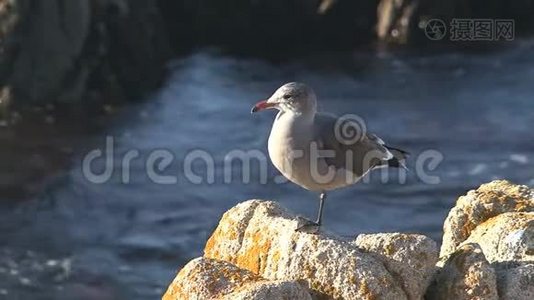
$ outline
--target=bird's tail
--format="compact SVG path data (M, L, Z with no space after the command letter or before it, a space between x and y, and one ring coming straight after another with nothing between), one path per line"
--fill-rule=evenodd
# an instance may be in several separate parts
M409 156L410 154L409 153L405 151L400 149L387 146L385 146L393 155L394 157L389 160L388 161L388 166L390 167L403 168L407 170L406 164L406 160Z

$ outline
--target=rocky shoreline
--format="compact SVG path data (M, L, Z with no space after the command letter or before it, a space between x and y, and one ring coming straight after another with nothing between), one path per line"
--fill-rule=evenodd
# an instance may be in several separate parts
M534 190L501 180L485 184L459 198L445 221L441 252L433 239L420 234L398 233L361 234L354 240L343 239L328 232L313 234L294 231L300 221L296 216L272 201L252 200L241 203L226 212L205 246L204 255L191 261L180 270L162 298L166 300L183 299L514 299L534 299Z

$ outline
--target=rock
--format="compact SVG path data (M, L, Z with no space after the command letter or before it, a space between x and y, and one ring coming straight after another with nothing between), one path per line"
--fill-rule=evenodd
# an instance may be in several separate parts
M15 45L17 41L11 38L19 33L15 32L19 29L22 17L27 12L28 3L23 1L11 0L0 0L0 79L4 80L7 74L11 71L13 61L13 56L16 49ZM4 83L2 80L2 86ZM3 85L2 88L6 88Z
M428 0L424 1L410 0L381 0L378 5L377 10L377 35L379 40L397 44L402 44L418 42L434 42L437 40L431 40L425 36L424 31L427 21L431 19L439 19L447 22L449 18L461 15L466 16L470 14L469 10L466 5L465 1L458 1L454 0L450 1ZM446 36L442 36L438 40L442 40Z
M311 300L310 296L306 289L298 283L293 281L268 281L246 270L241 269L231 264L226 262L203 258L198 258L189 262L178 274L169 287L163 298L165 300L198 299L249 299L254 300L267 299L280 300L284 299Z
M173 37L187 37L183 39L174 39L182 44L191 41L211 44L263 55L277 53L285 55L296 50L328 47L337 49L341 46L345 47L372 41L376 17L376 3L372 1L303 0L289 2L284 0L264 0L223 2L219 0L204 0L193 5L183 0L176 1L160 1L161 9L166 14L166 21Z
M438 259L438 251L436 243L431 239L423 235L413 234L391 233L380 233L376 234L362 234L357 237L355 244L360 248L367 252L376 254L376 258L382 261L388 271L400 280L409 299L422 299L425 292L433 277L435 269L435 265Z
M228 263L204 258L198 258L191 261L185 266L181 270L172 282L163 298L166 300L175 299L207 299L229 293L238 286L250 282L260 281L260 277L248 271L240 269Z
M482 185L477 190L468 192L468 194L459 198L456 205L449 214L444 225L444 237L441 252L442 260L438 265L444 266L441 273L450 273L451 264L455 264L466 255L466 250L475 247L480 254L488 264L482 263L480 269L491 269L493 273L497 274L496 287L502 299L532 299L533 290L529 288L534 279L534 223L534 198L533 193L528 187L516 185L501 180ZM472 289L467 286L456 290L471 291L471 295L489 297L493 292L484 288ZM453 276L440 276L436 280L437 286L446 289L454 283ZM470 268L455 268L456 278L469 278ZM479 294L485 291L490 291L489 294ZM487 274L486 278L492 277Z
M530 212L534 211L534 194L528 187L524 186L516 185L504 180L498 180L480 186L477 190L469 191L466 195L459 198L454 208L452 208L447 217L444 224L444 233L440 256L445 257L454 252L457 247L470 236L471 232L479 225L491 218L506 212Z
M312 299L306 288L294 281L263 281L259 282L249 283L239 288L232 293L224 296L223 299L228 300L302 300L310 300Z
M315 233L295 231L302 220L271 201L252 200L241 203L226 212L205 246L204 258L195 260L185 267L170 286L165 299L189 298L194 299L216 298L221 299L480 299L534 299L534 200L532 191L523 186L514 185L506 181L495 181L484 185L459 199L447 218L444 226L445 234L439 263L436 243L426 236L415 234L391 233L361 234L353 241L342 239L322 230Z
M409 0L405 1L391 0L381 0L377 8L377 35L380 40L402 44L407 43L409 38L412 33L411 29L413 26L412 22L414 22L414 12L418 6L418 1L413 1Z
M512 261L517 262L534 261L534 212L525 213L504 213L490 219L475 228L469 237L464 243L475 243L479 244L486 258L490 263Z
M101 94L107 93L114 88L131 97L139 97L138 93L147 88L153 89L163 73L164 62L169 57L168 38L161 22L156 4L152 1L130 0L51 0L47 1L15 0L0 0L0 20L2 24L0 32L0 73L1 89L8 88L12 91L13 105L44 105L52 101L61 102L81 101L93 87Z
M427 292L426 299L435 300L456 300L471 299L498 300L496 277L495 271L488 262L479 246L475 244L465 244L456 251L443 263L443 267L436 276L435 280Z
M506 267L501 265L498 269L497 274L497 282L499 294L501 299L522 300L529 300L534 299L534 263L526 263L513 267Z
M283 209L275 202L254 200L239 204L225 213L217 228L207 242L205 249L205 257L227 261L268 279L275 280L294 280L303 279L316 297L352 299L407 299L407 295L403 288L406 280L390 273L381 261L374 255L362 252L351 242L342 240L326 233L312 234L294 231L298 225L298 218ZM422 293L417 290L414 294ZM433 253L427 255L433 257Z
M47 97L63 87L63 82L73 75L67 73L76 68L76 61L80 56L89 33L90 19L90 1L86 0L71 1L57 0L42 2L28 5L26 13L21 16L25 27L20 36L20 47L14 58L12 73L9 80L13 87L15 95L37 102L42 96Z
M98 0L94 8L94 19L93 23L98 29L93 32L96 40L87 44L92 51L102 51L101 56L89 58L95 66L92 73L99 78L94 82L90 82L91 86L101 90L101 85L107 86L116 85L120 96L125 99L138 99L146 93L150 92L160 84L166 72L165 66L172 53L169 39L179 38L175 36L169 36L164 18L164 13L158 4L163 1L125 0Z
M499 294L502 299L534 299L534 212L512 212L501 214L488 220L475 228L467 240L461 244L475 243L480 246L486 258L497 272L497 281Z

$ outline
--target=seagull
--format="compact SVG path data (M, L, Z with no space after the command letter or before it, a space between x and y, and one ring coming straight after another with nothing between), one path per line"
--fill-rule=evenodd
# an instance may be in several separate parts
M304 225L298 226L297 231L307 231L311 228L318 230L322 223L322 214L327 191L345 187L356 183L371 170L386 167L406 168L405 163L408 153L402 150L388 146L377 136L367 132L365 124L362 119L354 115L348 115L341 117L326 113L318 113L317 108L317 98L315 92L306 84L294 82L289 82L278 88L270 98L259 102L253 106L251 113L269 109L277 109L278 113L273 123L268 142L268 153L273 164L280 173L289 180L305 189L319 193L319 207L316 221L304 220Z

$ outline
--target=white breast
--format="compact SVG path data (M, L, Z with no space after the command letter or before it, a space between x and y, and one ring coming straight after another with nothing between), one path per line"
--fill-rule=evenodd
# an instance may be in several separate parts
M355 183L360 179L350 172L344 169L336 169L332 166L328 167L325 160L321 158L312 162L310 158L310 145L314 140L314 132L313 123L307 122L289 113L279 113L274 121L268 142L268 150L270 158L274 166L289 180L306 189L314 191L324 191L342 187ZM316 176L320 174L325 176Z
M279 113L275 120L269 137L268 146L269 155L273 164L286 178L302 187L310 190L319 191L323 190L323 186L317 183L313 178L310 168L310 144L313 140L313 125L290 113ZM321 160L318 168L323 171L326 167L326 164Z
M274 166L285 176L289 179L292 172L292 158L299 153L295 153L297 147L292 128L293 127L291 118L288 117L286 113L279 112L273 124L268 142L268 150L270 158Z

